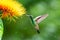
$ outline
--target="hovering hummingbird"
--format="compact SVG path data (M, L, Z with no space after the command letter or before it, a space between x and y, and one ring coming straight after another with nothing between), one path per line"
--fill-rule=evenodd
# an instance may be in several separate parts
M34 18L33 17L32 15L27 15L31 20L33 25L35 25L35 29L36 29L38 33L40 33L39 29L39 25L38 24L45 19L48 15L49 14L43 14L45 15L41 15Z

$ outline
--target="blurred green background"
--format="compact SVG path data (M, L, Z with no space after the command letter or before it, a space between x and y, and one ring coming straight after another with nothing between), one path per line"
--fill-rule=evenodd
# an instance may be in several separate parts
M4 32L2 40L60 40L60 0L18 0L18 2L22 3L26 9L27 13L25 14L30 14L31 15L35 18L37 16L42 15L47 13L49 16L43 21L39 24L40 30L40 34L38 34L34 28L34 26L31 22L30 18L25 15L24 15L18 19L16 23L12 22L8 23L8 21L4 20L3 19L4 23Z

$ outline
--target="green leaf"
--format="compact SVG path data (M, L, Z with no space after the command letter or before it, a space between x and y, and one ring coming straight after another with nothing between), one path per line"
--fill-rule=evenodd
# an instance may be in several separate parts
M3 23L0 17L0 40L1 40L3 35L3 31L4 27L3 29Z

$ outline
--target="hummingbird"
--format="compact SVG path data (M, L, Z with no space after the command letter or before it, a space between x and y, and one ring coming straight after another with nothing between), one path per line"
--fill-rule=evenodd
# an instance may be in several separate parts
M45 15L40 15L34 18L33 17L32 15L27 15L31 20L33 25L35 25L35 30L36 28L37 33L40 33L39 26L38 24L43 21L43 20L47 18L48 14L43 14Z

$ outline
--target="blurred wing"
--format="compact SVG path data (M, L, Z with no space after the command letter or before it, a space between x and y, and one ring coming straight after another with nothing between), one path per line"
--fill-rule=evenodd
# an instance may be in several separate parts
M48 15L49 14L45 14L45 15L38 16L35 18L33 19L37 22L36 23L40 24L39 23L45 19Z

